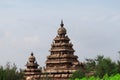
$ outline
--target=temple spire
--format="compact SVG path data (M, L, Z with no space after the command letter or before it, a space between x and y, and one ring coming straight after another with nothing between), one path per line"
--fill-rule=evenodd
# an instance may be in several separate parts
M38 65L35 57L32 51L31 54L29 58L28 57L28 61L26 65L24 66L28 67L24 70L24 78L25 76L26 80L29 80L26 78L30 78L30 77L34 78L38 80L40 77L41 70L37 67L40 65Z
M51 53L47 58L46 62L46 66L44 70L44 72L49 73L51 74L46 75L52 80L68 80L71 76L73 73L74 72L79 69L79 61L77 60L78 56L74 55L75 50L73 49L73 45L74 44L70 43L70 40L68 36L66 36L67 31L64 27L63 20L61 20L60 28L59 28L57 32L58 32L57 36L54 38L54 42L51 44L50 53Z
M63 21L62 19L61 22L60 26L63 27L64 26Z
M32 51L31 54L32 57L34 55Z
M63 21L62 19L61 22L60 26L61 26L58 30L58 35L61 35L59 36L64 35L67 33L67 32L65 28L62 26L64 26Z

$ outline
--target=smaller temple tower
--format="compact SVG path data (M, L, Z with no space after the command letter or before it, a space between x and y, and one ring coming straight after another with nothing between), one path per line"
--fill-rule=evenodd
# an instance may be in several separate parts
M36 59L33 54L32 52L31 54L26 65L24 66L28 67L24 70L24 76L25 74L24 78L25 76L26 80L30 80L35 79L35 80L40 79L40 77L41 69L38 69L38 65L39 66L36 61Z

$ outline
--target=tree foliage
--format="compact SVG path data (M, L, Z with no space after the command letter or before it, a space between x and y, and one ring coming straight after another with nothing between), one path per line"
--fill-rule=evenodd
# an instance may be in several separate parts
M84 68L82 71L80 67L80 70L78 70L74 73L73 74L71 78L75 77L74 78L74 79L70 79L73 80L74 80L76 78L77 78L81 79L79 78L82 77L81 78L85 76L90 77L88 76L93 76L101 78L103 78L103 76L107 74L109 76L110 76L120 73L120 61L114 62L109 58L105 58L103 55L99 55L94 59L86 59L86 62L84 64ZM79 77L78 75L82 75Z
M83 69L81 67L79 70L75 71L70 79L71 80L75 80L77 78L81 78L85 77L85 73Z
M93 76L81 78L82 79L78 78L73 79L75 80L120 80L120 74L115 74L117 75L108 76L106 73L102 78Z
M23 78L23 73L21 69L18 71L16 65L15 64L11 65L9 64L11 63L7 63L5 67L1 66L0 67L0 80L22 80Z
M104 56L97 56L97 59L94 61L96 61L96 65L95 69L96 73L95 74L96 76L99 75L99 77L102 77L106 74L110 75L108 76L118 73L118 68L116 63L114 62L109 58L104 58Z

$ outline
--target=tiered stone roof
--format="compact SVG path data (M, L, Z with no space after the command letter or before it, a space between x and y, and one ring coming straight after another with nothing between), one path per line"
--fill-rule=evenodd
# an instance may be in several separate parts
M24 73L26 80L29 78L34 79L39 79L40 77L41 70L39 69L38 68L39 65L37 64L36 59L33 54L32 52L31 54L26 65L24 66L28 67L24 70Z
M51 45L50 54L47 58L46 63L45 73L49 73L47 74L50 79L55 80L68 80L68 79L74 71L76 71L80 66L80 62L76 59L78 59L78 56L74 55L75 50L73 49L73 45L70 41L69 37L65 34L67 34L67 30L64 27L63 21L61 21L60 27L57 32L58 33L56 37L55 36L54 41ZM44 77L43 75L42 77Z

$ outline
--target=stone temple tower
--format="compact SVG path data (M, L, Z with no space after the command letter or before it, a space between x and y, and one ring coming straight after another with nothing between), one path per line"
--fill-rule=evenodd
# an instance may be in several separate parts
M24 71L24 75L26 79L27 80L31 80L35 79L36 80L40 79L40 76L41 70L39 69L38 68L39 65L37 64L36 59L33 54L32 52L31 54L28 60L29 60L25 66L27 67Z
M64 26L63 21L61 21L60 27L57 32L57 36L54 39L53 43L51 44L50 55L48 56L47 57L45 71L44 71L47 75L47 77L51 80L68 80L72 73L77 70L80 66L80 62L78 60L78 56L74 55L75 50L73 49L73 45L70 41L69 37L65 34L67 34L67 31Z

